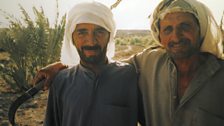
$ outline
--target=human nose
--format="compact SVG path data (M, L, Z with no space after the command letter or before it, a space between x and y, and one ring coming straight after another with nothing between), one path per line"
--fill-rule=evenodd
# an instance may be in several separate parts
M87 36L85 38L85 42L90 44L91 45L95 45L97 42L97 38L94 32L89 32Z
M177 28L173 30L172 35L172 41L177 42L179 41L182 36L182 33L180 29Z

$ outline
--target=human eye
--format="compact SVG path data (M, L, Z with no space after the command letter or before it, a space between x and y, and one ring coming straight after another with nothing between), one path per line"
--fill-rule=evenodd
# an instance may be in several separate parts
M180 28L184 31L189 31L191 29L191 25L188 23L181 23Z
M101 37L105 36L108 32L106 29L102 28L99 28L95 30L95 34L96 36Z
M84 30L77 30L76 33L78 37L83 37L88 34L88 31Z
M166 35L167 35L171 33L173 29L171 26L168 26L164 28L163 27L162 32Z

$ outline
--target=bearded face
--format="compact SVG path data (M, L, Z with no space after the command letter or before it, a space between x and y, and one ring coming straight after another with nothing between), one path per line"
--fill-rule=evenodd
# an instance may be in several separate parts
M77 24L75 31L74 31L72 36L73 38L73 42L76 47L80 57L81 61L85 63L94 64L99 64L105 62L106 58L107 45L109 40L110 34L107 30L100 26L94 24L84 23L80 23L82 24Z
M81 60L87 63L94 64L99 64L103 62L104 62L106 55L107 46L103 48L100 47L102 46L96 45L92 46L82 46L81 49L78 49L78 52ZM90 52L92 52L92 55L90 55Z
M177 59L183 58L187 58L199 52L201 43L200 40L200 29L196 19L192 14L185 12L173 12L175 13L170 13L165 16L160 22L160 35L159 35L161 43L166 49L172 58Z

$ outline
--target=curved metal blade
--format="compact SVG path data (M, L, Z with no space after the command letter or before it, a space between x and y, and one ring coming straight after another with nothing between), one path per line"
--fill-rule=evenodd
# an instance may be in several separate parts
M22 95L15 100L11 105L8 112L8 116L9 122L13 125L11 126L16 126L15 120L15 116L16 112L20 105L24 103L26 101L31 98L41 90L44 86L44 81L46 80L43 80L41 81L33 87L29 89Z

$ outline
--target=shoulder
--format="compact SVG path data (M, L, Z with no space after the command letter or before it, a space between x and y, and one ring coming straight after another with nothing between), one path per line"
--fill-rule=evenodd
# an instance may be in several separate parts
M68 78L74 75L76 72L78 66L77 65L66 69L61 70L56 76L55 78L64 79Z
M115 62L111 62L109 65L114 68L117 69L128 69L132 67L133 67L130 63L118 61L113 61Z
M136 72L135 68L132 64L124 62L116 61L115 62L108 64L110 65L110 69L114 69L111 71L117 72L119 74L136 74Z
M202 66L209 69L211 70L209 71L215 71L219 74L223 76L224 74L224 60L222 59L220 59L213 55L214 54L204 53L206 54L205 57L206 55L206 60L204 64L206 64Z
M147 61L151 59L159 59L165 56L166 58L167 54L166 51L163 47L159 46L157 47L149 47L143 50L142 52L138 53L132 57L131 56L130 60L134 60L136 62L142 62Z
M79 66L73 66L73 67L65 69L64 69L60 71L59 72L55 77L53 81L53 85L54 87L58 87L61 88L61 86L65 85L65 83L74 77L75 77L75 72L76 74L77 68Z
M145 49L141 52L133 56L130 60L132 64L135 64L135 66L139 66L139 65L141 66L143 64L149 64L156 63L162 60L166 60L168 57L168 56L165 49L163 47L159 46L157 47L149 47Z
M150 57L148 56L158 55L162 55L166 53L165 49L164 48L160 46L155 46L157 47L149 47L145 49L141 52L140 51L139 55Z

